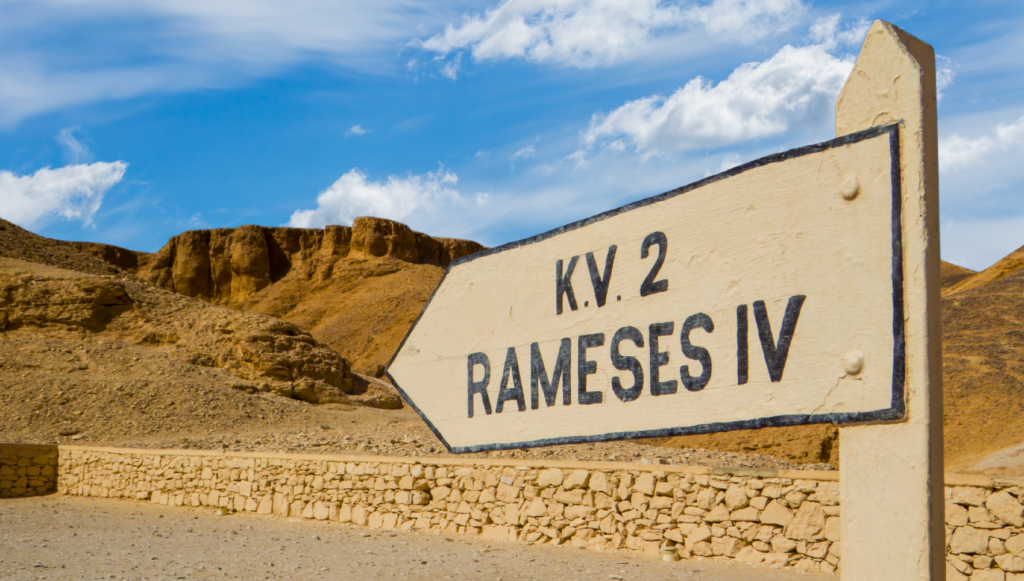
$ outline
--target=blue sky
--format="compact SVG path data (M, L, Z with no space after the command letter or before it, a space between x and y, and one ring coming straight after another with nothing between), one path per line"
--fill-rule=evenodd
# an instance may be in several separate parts
M940 56L940 161L943 258L978 270L1024 244L1024 3L1016 1L811 2L807 0L496 0L477 2L265 0L0 0L0 216L49 237L103 242L153 252L181 230L254 224L317 227L367 214L394 218L433 235L471 238L491 246L523 237L697 180L748 160L834 136L833 104L871 20L886 19L933 45Z

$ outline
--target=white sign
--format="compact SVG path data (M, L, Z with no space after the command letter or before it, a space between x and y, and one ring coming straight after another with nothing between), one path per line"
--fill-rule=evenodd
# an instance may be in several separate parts
M388 367L392 381L453 453L823 422L844 423L899 419L904 415L904 302L898 126L886 125L759 160L690 185L527 239L455 260Z

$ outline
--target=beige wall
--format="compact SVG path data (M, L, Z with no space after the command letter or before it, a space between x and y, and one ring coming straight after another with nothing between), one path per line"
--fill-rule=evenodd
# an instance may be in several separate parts
M838 472L731 470L617 463L540 462L466 459L427 459L190 451L119 450L61 446L59 491L65 494L145 500L168 506L214 506L271 515L334 521L372 527L472 535L496 540L654 553L664 544L676 545L684 558L707 557L760 565L832 572L840 565ZM1021 482L949 475L946 492L948 579L1024 581L1024 538L1024 506L1020 505Z
M57 470L58 454L56 446L13 445L0 444L0 498L29 497L55 491L57 486Z

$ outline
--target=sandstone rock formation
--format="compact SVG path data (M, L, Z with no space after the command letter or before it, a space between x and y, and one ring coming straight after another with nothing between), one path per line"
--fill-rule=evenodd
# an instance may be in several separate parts
M175 237L156 254L137 253L136 275L162 288L240 310L283 318L310 332L314 338L339 352L360 372L379 376L451 261L484 248L472 241L429 237L394 221L372 218L357 218L352 227L328 226L324 229L267 228L256 226L187 232ZM116 251L95 247L83 248L96 256L116 255ZM120 266L129 262L118 258Z
M438 239L413 231L403 224L383 219L365 217L356 219L352 227L328 226L323 229L269 228L256 226L186 232L173 238L155 255L138 255L137 276L168 290L237 308L258 292L293 273L306 280L321 282L330 278L339 261L389 258L408 263L446 266L454 259L483 249L479 244L465 240ZM103 256L116 255L115 251L105 250Z
M103 277L0 257L0 331L12 331L27 327L67 327L91 333L106 332L113 338L138 344L170 347L180 359L194 365L223 369L251 384L251 390L268 391L314 403L343 402L346 393L354 393L356 388L348 363L333 351L320 345L307 333L290 323L262 316L237 312L157 289L128 278Z

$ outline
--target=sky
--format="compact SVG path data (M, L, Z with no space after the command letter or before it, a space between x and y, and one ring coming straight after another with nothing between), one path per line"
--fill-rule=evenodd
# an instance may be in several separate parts
M978 270L1024 244L1024 2L917 0L850 2L795 0L493 0L481 1L349 0L0 0L0 216L47 237L105 243L154 252L180 231L244 225L321 227L368 215L392 218L431 235L474 239L490 247L522 238L705 178L755 158L834 137L834 104L872 20L887 20L933 45L938 56L941 242L943 259Z

